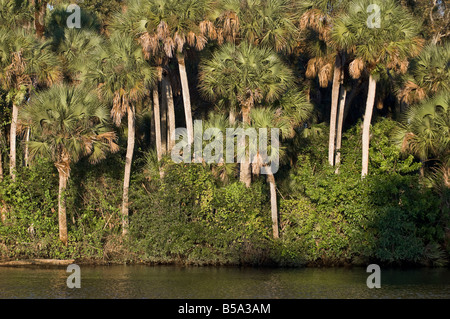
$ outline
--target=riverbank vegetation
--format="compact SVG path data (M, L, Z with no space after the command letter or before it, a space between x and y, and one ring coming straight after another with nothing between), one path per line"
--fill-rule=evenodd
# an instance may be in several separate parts
M0 259L5 261L32 258L69 259L90 263L172 263L206 265L266 265L279 266L380 264L446 266L450 255L450 63L450 9L445 1L409 1L207 0L136 0L82 1L75 6L57 1L0 1ZM278 128L280 148L276 148L273 135L267 148L279 158L279 171L262 175L268 164L260 153L254 161L225 161L215 152L216 162L203 158L196 145L205 151L213 146L204 134L210 128L223 132L223 147L226 128ZM186 143L191 144L193 157L178 163L174 158L176 128L185 128ZM196 140L196 120L202 120L201 134L204 140Z

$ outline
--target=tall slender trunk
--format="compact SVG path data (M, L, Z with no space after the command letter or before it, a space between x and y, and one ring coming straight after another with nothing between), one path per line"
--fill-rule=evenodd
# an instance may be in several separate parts
M66 190L68 177L66 173L62 170L58 168L59 176L59 183L58 206L58 210L59 232L59 237L62 243L67 247L68 237L67 226L66 205L65 192Z
M271 211L272 222L273 234L273 238L279 238L278 212L277 203L276 187L275 178L273 174L268 174L267 176L270 188Z
M229 124L233 125L234 124L236 120L236 116L235 111L234 109L230 109L229 112Z
M0 183L3 179L3 160L2 153L2 149L1 145L2 147L1 141L2 143L2 129L0 126Z
M371 74L369 78L369 83L367 99L363 125L362 140L362 170L361 174L363 179L368 173L369 153L370 131L370 127L372 116L375 98L376 90L376 81Z
M128 115L128 130L127 145L126 160L124 178L123 190L122 213L122 231L123 235L126 235L128 231L129 201L128 197L130 181L131 170L131 166L133 157L135 141L135 111L134 106L129 106L127 111Z
M18 112L18 108L16 104L13 104L12 109L12 116L10 130L10 175L13 181L15 181L16 177L16 140L17 130Z
M344 120L344 113L346 105L346 103L347 89L343 86L341 86L340 93L339 111L338 118L337 130L336 139L336 153L335 164L336 168L335 173L337 174L339 171L339 167L341 160L341 153L340 151L342 143L342 136Z
M30 132L30 127L27 127L25 139L25 143L24 158L24 163L25 167L28 167L29 165L29 150Z
M177 57L179 68L180 79L182 88L182 93L185 113L187 133L188 137L188 143L191 144L193 143L193 123L191 107L190 98L189 87L187 75L186 70L184 54L180 52Z
M245 153L244 158L240 164L240 181L244 183L246 187L250 187L251 183L251 176L252 178L251 171L251 164L249 158L249 152L246 150ZM242 115L243 123L251 124L250 123L250 108L248 107L243 107L242 111ZM246 149L246 143L246 139L244 138L243 137L242 141L238 141L238 146L242 149Z
M47 6L47 1L39 0L34 0L34 7L35 5L34 14L34 24L37 37L41 38L44 36L45 28L45 18Z
M166 75L164 78L163 76L163 86L167 104L168 124L168 142L167 140L168 148L168 153L170 153L175 144L175 115L173 95L171 84L169 79Z
M156 148L158 161L162 160L162 154L161 133L161 124L160 119L161 121L160 108L158 89L158 87L156 84L153 88L153 99L154 113L153 111L154 117L155 136L156 144Z
M341 55L338 53L336 56L335 63L333 79L332 92L331 110L330 115L329 143L328 151L328 160L330 165L334 167L335 159L335 153L336 131L336 124L337 112L339 100L339 96L340 86L342 78L342 62Z
M160 104L161 128L161 145L162 153L163 155L167 154L168 147L167 140L168 132L167 134L168 129L167 116L167 100L166 96L164 92L164 84L162 84L161 87L161 99L162 103Z
M155 129L155 122L154 117L155 119L153 107L153 102L151 102L151 108L152 110L150 118L150 145L156 145L156 141L155 134L156 134Z

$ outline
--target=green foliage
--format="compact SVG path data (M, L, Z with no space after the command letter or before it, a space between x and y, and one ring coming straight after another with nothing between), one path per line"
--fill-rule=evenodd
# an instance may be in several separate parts
M95 13L97 16L99 21L103 24L107 23L113 13L117 11L125 4L123 0L82 0L84 1L79 3L81 8L89 12Z
M398 124L394 121L389 119L383 119L373 126L372 131L371 147L369 153L371 168L370 170L375 174L390 173L401 173L399 174L410 173L416 171L421 167L421 163L415 162L414 156L410 155L403 158L399 149L392 140L392 136Z
M58 231L57 212L57 197L55 196L55 188L57 191L57 174L53 166L48 162L42 160L37 161L33 169L20 172L15 183L6 178L1 184L0 191L0 202L6 214L6 219L5 223L0 223L0 241L3 247L1 254L2 257L18 257L30 255L47 255L52 244L57 238Z
M338 1L138 0L86 0L80 3L82 29L67 29L66 21L70 14L60 0L45 16L45 39L38 39L33 28L34 7L30 1L0 0L0 152L3 168L8 168L8 135L12 102L19 106L18 142L23 127L31 123L30 167L20 166L24 143L18 143L18 170L15 183L4 170L0 188L0 259L39 258L67 258L127 262L299 266L306 264L365 264L373 261L385 264L409 264L444 265L450 256L448 166L448 62L449 45L429 45L414 59L422 44L418 20L405 10L405 5L417 13L425 1L416 4L374 0ZM183 126L182 99L176 54L185 57L194 116L209 115L204 128L218 127L222 130L232 126L224 115L209 111L212 106L208 99L240 118L239 105L249 110L248 122L255 127L278 127L281 131L281 167L276 176L281 238L273 239L269 192L263 176L256 177L249 188L237 180L238 164L174 164L168 155L158 162L155 151L148 149L153 123L149 92L158 79L154 65L160 66L173 91L177 126ZM371 126L369 175L361 181L361 123L359 117L366 91L348 91L350 113L342 143L339 175L328 163L328 115L330 86L321 88L306 78L307 69L331 76L335 50L347 51L343 83L350 88L349 75L361 75L361 87L369 70L378 80L376 101L385 103L396 95L406 103L430 97L406 112L407 118L402 124L382 117ZM105 130L110 115L118 127L128 111L136 116L136 142L129 193L130 225L128 236L122 236L121 212L127 129ZM58 238L58 172L54 165L62 158L62 146L74 156L64 165L70 178L65 195L69 244L65 247ZM441 0L425 18L426 32L438 42L445 37L445 16L437 17L444 5ZM367 28L368 4L379 4L382 28ZM75 97L76 110L71 113L60 107ZM374 111L389 117L398 104ZM399 77L399 88L390 87L397 73L403 73L409 64L409 71ZM93 103L100 107L92 116L81 118L92 111L85 108ZM435 181L429 189L418 169ZM309 126L304 126L311 114L320 114ZM102 152L112 148L121 152L113 155ZM104 158L101 164L92 165L84 155L89 155L92 163ZM117 133L121 149L113 144ZM307 65L306 59L312 57L317 61ZM161 90L162 111L166 104Z
M264 183L254 183L251 188L247 188L242 183L236 182L220 187L216 183L209 167L198 164L171 164L166 169L159 186L136 187L132 202L134 213L131 219L130 230L136 249L144 260L155 262L169 262L175 260L182 262L229 264L261 264L274 262L275 246L271 247L270 236L270 213ZM147 192L154 187L153 192Z
M292 187L295 191L296 196L281 203L281 216L284 227L283 237L289 241L300 241L297 248L312 262L348 262L357 263L375 260L385 263L416 263L423 262L440 264L443 260L438 243L443 243L444 216L440 208L440 198L430 190L422 188L416 174L409 175L421 165L413 162L410 157L402 160L400 152L389 143L389 135L395 124L389 120L382 120L374 125L371 148L372 174L362 181L351 157L346 157L339 174L335 174L333 169L315 163L311 158L324 158L315 154L309 154L299 158L298 165L292 172ZM349 144L359 142L351 139L354 135L352 130L345 141L346 148L353 149ZM315 151L320 154L323 150L319 147ZM429 252L430 247L434 247L433 253Z
M33 16L33 12L30 1L5 0L0 0L0 25L6 25L25 24L31 22Z
M68 18L74 13L67 9L70 3L58 5L52 9L46 17L46 36L52 39L52 40L57 46L61 40L63 40L68 29L67 24ZM100 22L96 14L81 7L80 14L80 27L84 30L89 30L95 32L100 32Z
M0 223L0 258L12 258L16 259L25 258L82 258L99 259L108 258L107 253L111 255L113 251L107 245L110 238L119 232L120 222L117 194L120 194L120 184L117 180L116 176L97 170L88 174L82 174L90 164L82 162L72 173L73 178L67 195L69 240L67 247L61 244L58 235L58 173L52 162L40 159L33 162L30 168L20 170L14 184L7 177L0 185L0 206L6 209L6 223ZM83 182L79 181L83 176Z

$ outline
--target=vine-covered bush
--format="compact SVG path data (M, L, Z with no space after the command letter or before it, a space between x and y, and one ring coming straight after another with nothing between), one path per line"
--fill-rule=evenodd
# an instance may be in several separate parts
M374 260L384 263L423 263L442 264L446 258L442 248L444 236L445 219L440 208L440 198L429 189L422 186L416 174L409 174L421 166L410 157L404 158L389 143L389 134L393 128L391 120L384 120L377 123L373 129L371 152L377 155L371 163L373 173L361 181L357 155L351 155L351 150L358 147L358 139L354 136L360 136L359 132L349 131L344 141L347 152L339 174L321 163L314 162L311 158L320 158L312 154L305 154L299 158L297 167L292 171L291 186L295 191L291 199L281 202L281 216L285 240L298 243L298 249L303 252L308 260L312 262L338 263L343 262L359 263Z
M94 166L83 160L73 167L71 181L66 194L69 237L68 247L63 247L58 238L58 188L57 173L52 163L41 161L32 162L32 166L19 170L15 184L6 176L0 187L0 196L5 222L0 223L0 258L72 258L113 262L135 261L153 263L233 264L300 266L306 264L365 264L369 262L392 264L417 264L444 265L447 258L445 232L448 223L441 195L423 185L417 172L421 164L410 157L403 157L390 143L389 135L393 128L392 121L383 120L374 125L371 147L371 174L362 180L360 174L360 134L358 125L348 130L343 139L343 158L338 175L322 155L326 151L327 135L312 135L302 138L300 156L292 168L285 167L280 171L291 182L278 184L280 239L273 240L268 186L263 176L254 180L249 188L237 180L222 181L207 164L175 164L166 160L160 168L143 165L151 157L137 157L133 171L130 192L130 223L129 236L122 237L121 206L123 158L119 153ZM151 168L152 174L142 173Z

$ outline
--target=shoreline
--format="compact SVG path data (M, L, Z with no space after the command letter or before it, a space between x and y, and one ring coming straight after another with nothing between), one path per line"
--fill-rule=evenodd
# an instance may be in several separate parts
M29 259L22 259L14 260L0 259L0 268L6 267L23 268L55 268L66 267L71 264L87 266L117 266L121 265L128 266L164 266L187 267L208 267L259 268L290 269L313 268L342 268L367 267L371 262L365 263L320 263L318 262L294 265L279 265L272 263L257 264L243 263L204 262L198 262L182 260L164 261L147 261L143 260L139 261L125 260L100 260L93 258L71 259L59 259L31 258ZM421 263L411 264L390 264L373 262L383 267L396 269L439 268L445 268L450 269L450 264L444 265L429 265Z

